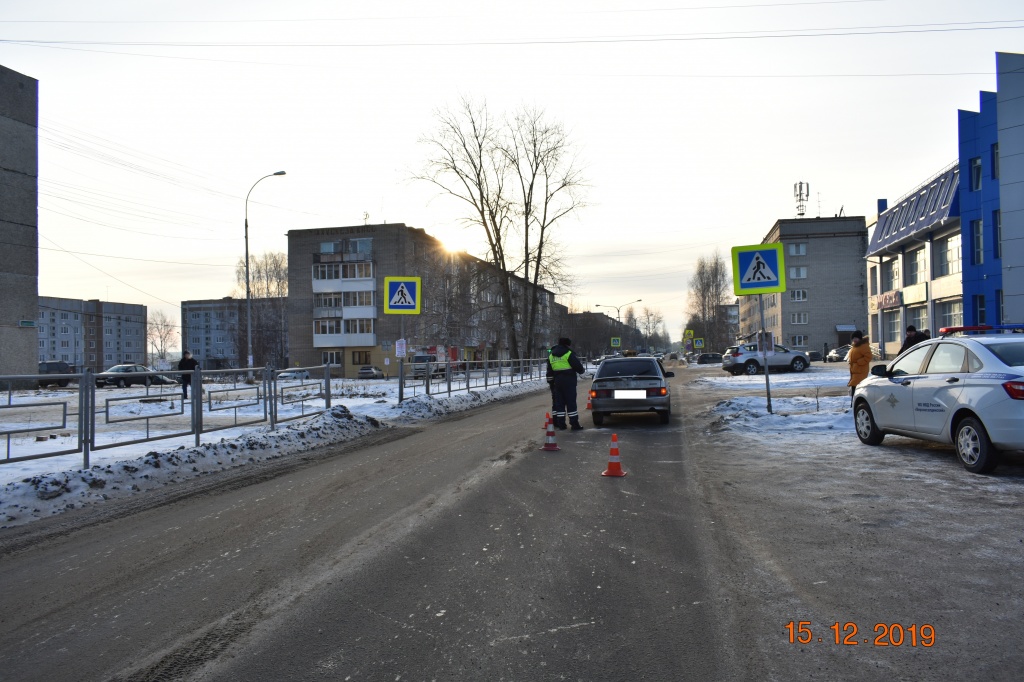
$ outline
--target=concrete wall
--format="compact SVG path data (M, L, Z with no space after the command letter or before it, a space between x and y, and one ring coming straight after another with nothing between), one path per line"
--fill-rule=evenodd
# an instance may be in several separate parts
M38 316L38 233L37 210L38 142L38 84L36 80L0 66L0 232L5 243L0 250L0 343L0 374L34 374L37 369L37 332L35 327L21 327L22 321L33 324Z

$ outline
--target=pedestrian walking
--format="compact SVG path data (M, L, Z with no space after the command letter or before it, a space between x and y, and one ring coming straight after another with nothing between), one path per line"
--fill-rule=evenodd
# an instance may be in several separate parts
M857 330L851 336L851 347L847 357L850 373L850 379L848 384L850 388L851 404L855 387L868 376L870 364L873 358L872 351L868 342L861 331Z
M178 370L192 372L199 367L199 362L193 358L189 350L184 350L182 356L178 364ZM188 400L188 388L193 376L192 374L184 374L180 376L182 384L183 398Z
M906 337L897 354L898 355L918 344L929 339L930 335L918 331L914 325L909 325L906 329Z
M563 337L551 349L548 359L547 376L551 381L554 403L554 409L552 416L553 425L560 430L565 430L567 418L572 430L584 429L579 421L577 402L577 376L584 373L585 369L578 357L570 349L571 339Z

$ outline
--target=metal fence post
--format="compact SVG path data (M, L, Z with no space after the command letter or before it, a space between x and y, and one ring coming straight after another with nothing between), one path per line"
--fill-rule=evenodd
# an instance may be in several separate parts
M399 382L398 393L398 403L401 404L404 398L404 385L405 381L404 362L404 358L398 358L398 378Z
M83 450L83 469L88 469L90 465L90 455L93 435L94 421L94 409L96 385L92 370L86 369L79 381L79 431L80 445Z
M448 396L450 397L452 389L452 370L450 357L446 363L447 392Z
M324 364L325 404L325 409L330 410L331 406L331 375L330 371L331 363L329 362Z
M484 363L484 389L487 389L488 385L489 373L489 361L485 360Z
M190 380L192 391L191 401L192 415L192 423L195 433L194 441L196 448L200 446L203 426L202 421L202 384L201 369L198 366L191 374Z
M277 380L276 373L272 370L267 369L264 379L267 386L266 396L270 406L270 427L272 431L276 431L277 419L278 416L277 411Z

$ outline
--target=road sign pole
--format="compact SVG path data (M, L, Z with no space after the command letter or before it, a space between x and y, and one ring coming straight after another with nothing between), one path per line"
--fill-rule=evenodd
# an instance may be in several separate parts
M767 400L767 412L772 415L772 407L770 385L770 372L768 360L767 337L765 327L765 319L763 299L763 294L758 294L760 316L761 338L762 342L760 343L762 351L763 365L765 376L765 380Z

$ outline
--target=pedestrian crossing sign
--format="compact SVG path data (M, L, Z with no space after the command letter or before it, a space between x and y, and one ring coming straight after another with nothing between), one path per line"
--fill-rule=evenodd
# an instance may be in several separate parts
M420 277L384 277L384 310L385 314L398 314L417 315L421 313L422 291Z
M737 295L743 295L786 292L783 243L771 243L748 246L738 246L732 248L734 291Z

